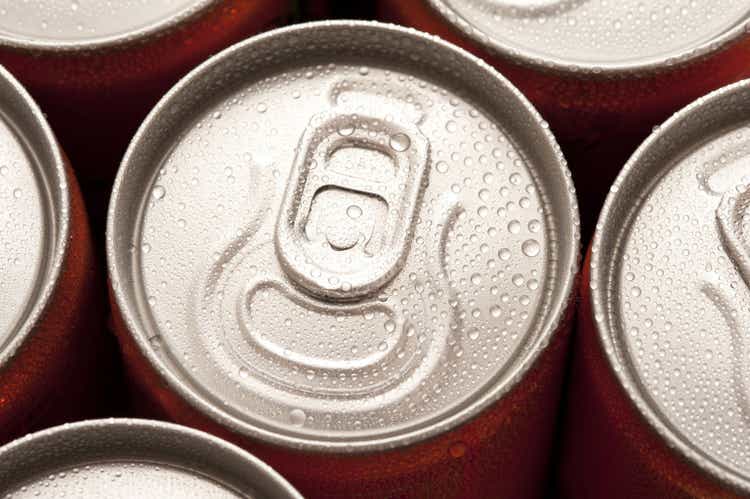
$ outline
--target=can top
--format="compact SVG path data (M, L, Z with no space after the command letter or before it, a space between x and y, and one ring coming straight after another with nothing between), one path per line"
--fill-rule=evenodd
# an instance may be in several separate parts
M150 0L146 3L142 0L37 0L33 2L13 0L0 0L0 45L37 49L58 50L89 48L117 45L151 36L177 25L203 11L218 4L221 0Z
M414 441L455 426L484 408L515 386L549 341L567 306L578 263L578 217L573 188L558 146L534 109L500 74L478 59L434 37L396 26L352 21L296 25L238 44L205 63L177 85L152 113L134 139L118 174L110 207L107 244L110 273L118 305L140 349L171 386L199 410L239 432L283 444L326 450L374 449Z
M750 80L711 93L677 114L649 138L633 156L614 185L601 215L593 245L591 264L591 289L594 317L608 357L617 376L640 411L669 444L721 480L750 492L750 339L743 324L750 323L750 249L748 234L750 179Z
M699 1L649 0L424 0L429 2L444 19L479 44L519 62L540 68L568 72L602 74L644 72L671 67L719 50L744 34L750 14L750 0L703 0Z
M0 297L0 368L12 357L34 327L43 312L56 285L67 248L69 207L68 188L63 159L51 131L39 109L19 83L4 69L0 66Z
M95 420L60 426L23 437L0 449L0 495L17 499L35 498L54 490L55 497L93 497L130 498L134 497L176 499L186 497L272 499L301 499L300 495L285 480L266 464L239 448L208 434L176 425L154 421L131 419Z

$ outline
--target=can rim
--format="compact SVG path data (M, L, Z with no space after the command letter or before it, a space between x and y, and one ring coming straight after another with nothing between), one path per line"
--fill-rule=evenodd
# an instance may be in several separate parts
M39 290L34 304L21 325L0 351L0 367L7 365L21 350L21 346L31 334L50 306L52 296L57 290L68 251L70 235L70 195L64 157L53 133L40 108L22 85L4 66L0 65L0 83L9 86L20 100L25 112L31 119L45 141L39 144L35 151L44 150L45 155L52 160L48 168L54 182L48 182L51 191L54 191L57 205L53 211L54 222L55 226L53 243L50 252L52 256L48 262L44 281Z
M289 499L303 499L301 495L287 480L268 464L238 446L205 432L177 424L153 420L134 418L110 418L106 419L96 419L64 424L29 434L19 438L0 448L0 463L4 457L20 448L48 439L98 429L110 430L114 429L170 432L176 439L184 441L191 440L203 442L216 449L223 451L244 462L248 471L261 476L267 476L280 491L286 493Z
M672 56L660 56L645 58L642 62L592 63L576 63L557 57L535 54L528 50L518 48L487 35L475 27L444 0L426 0L434 12L445 22L475 43L487 49L492 53L540 71L565 74L571 76L583 76L604 79L643 76L647 74L656 74L677 69L703 59L723 50L732 44L738 42L750 29L750 19L738 21L736 25L724 31L719 35L697 45L690 49L684 49Z
M174 15L168 16L140 28L131 30L124 33L93 38L86 40L43 40L15 37L0 33L0 47L18 50L38 51L53 53L71 53L97 51L129 46L159 35L167 31L177 28L195 18L211 8L220 4L224 0L193 0L193 4Z
M684 458L721 483L728 483L733 487L744 492L750 492L750 478L721 463L682 437L665 422L639 387L638 383L630 376L630 368L616 356L614 338L619 335L618 330L610 326L606 282L612 266L606 263L608 255L598 250L612 237L619 237L627 226L622 224L616 211L616 201L619 196L618 189L631 175L637 175L636 167L651 150L660 146L660 141L664 134L678 130L684 121L698 115L704 107L750 89L750 78L714 91L698 99L676 113L657 129L638 147L619 174L608 195L597 222L597 229L592 242L590 266L591 274L588 290L591 297L591 318L596 325L597 337L602 345L607 365L639 414L666 444ZM608 226L622 227L616 231L602 232Z
M569 244L560 247L569 258L557 262L565 279L558 284L555 296L562 298L551 303L547 326L539 329L536 340L540 346L531 350L507 375L508 382L484 392L470 403L437 422L428 423L424 427L380 437L358 440L331 440L294 437L242 421L208 403L183 384L160 360L143 334L132 334L141 330L122 286L112 286L114 298L127 328L139 349L151 366L173 391L201 414L238 434L273 444L326 453L362 453L405 446L424 441L453 429L478 415L521 383L543 352L562 322L574 295L576 278L580 264L580 247L579 216L575 192L568 167L550 130L540 126L539 132L558 160L555 167L560 169L566 200L565 213L571 220ZM115 214L126 172L141 146L148 138L147 133L159 114L166 112L174 99L195 80L209 73L225 59L240 51L246 51L270 38L323 27L340 28L370 28L403 35L437 44L439 50L447 51L495 80L518 99L518 104L538 123L544 120L526 97L506 78L486 62L464 50L436 36L407 27L374 21L329 20L302 23L276 29L250 38L218 53L194 69L168 92L146 118L128 147L116 177L108 210L106 247L107 261L111 282L123 282L124 275L117 262L116 236L120 231Z

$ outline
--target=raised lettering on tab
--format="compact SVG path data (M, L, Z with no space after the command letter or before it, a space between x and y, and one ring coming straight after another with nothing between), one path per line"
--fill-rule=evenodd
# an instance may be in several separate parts
M347 112L345 107L314 116L301 138L286 190L277 225L275 241L278 257L287 275L299 286L313 296L342 301L357 299L375 292L398 273L408 252L413 224L417 216L419 199L427 178L430 150L429 143L416 124L374 117L375 113Z

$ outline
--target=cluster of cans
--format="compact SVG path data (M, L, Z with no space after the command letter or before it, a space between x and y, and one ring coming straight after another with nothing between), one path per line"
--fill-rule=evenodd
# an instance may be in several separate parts
M0 497L523 498L741 497L750 491L750 79L750 0L383 0L361 3L376 20L292 21L332 16L337 2L270 0L0 0L0 242L0 445ZM580 249L592 240L582 266Z

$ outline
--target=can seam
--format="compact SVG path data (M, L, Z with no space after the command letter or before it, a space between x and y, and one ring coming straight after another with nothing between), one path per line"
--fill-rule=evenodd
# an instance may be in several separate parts
M35 53L66 54L76 53L83 54L104 50L113 50L126 48L145 43L152 39L160 37L189 23L193 20L200 17L214 8L218 8L224 0L198 0L195 4L176 14L123 34L119 34L80 41L52 40L35 40L31 38L23 38L0 34L0 48L18 51L30 51Z
M672 57L651 57L647 62L637 63L615 63L611 64L595 63L573 63L561 58L536 55L527 50L512 47L510 44L503 43L475 28L444 0L426 0L433 11L445 22L458 32L483 48L514 63L542 72L580 78L603 80L611 80L641 77L666 73L694 64L728 48L737 43L750 31L750 20L744 19L711 40L699 44L689 50L684 50Z
M0 65L0 79L12 87L34 119L34 123L38 126L45 139L45 146L54 163L48 167L54 171L54 179L46 178L45 186L51 190L58 190L59 206L52 206L52 216L55 226L54 240L49 254L54 255L50 260L45 270L44 283L37 294L35 303L11 339L0 352L0 369L21 352L23 343L33 331L37 323L44 316L52 301L52 297L57 291L67 256L69 246L71 201L64 161L61 150L55 139L54 135L41 110L26 90L4 66ZM43 168L38 163L35 168ZM31 144L24 144L25 149Z
M248 466L270 477L276 486L280 487L290 498L303 499L299 492L276 471L263 461L248 452L233 444L205 432L188 427L171 423L153 420L132 418L110 418L106 419L97 419L65 424L36 432L17 439L0 449L0 463L4 456L36 440L48 438L63 434L100 428L106 429L123 427L134 430L145 429L168 431L184 439L191 438L209 443L214 447L229 452L246 462Z

